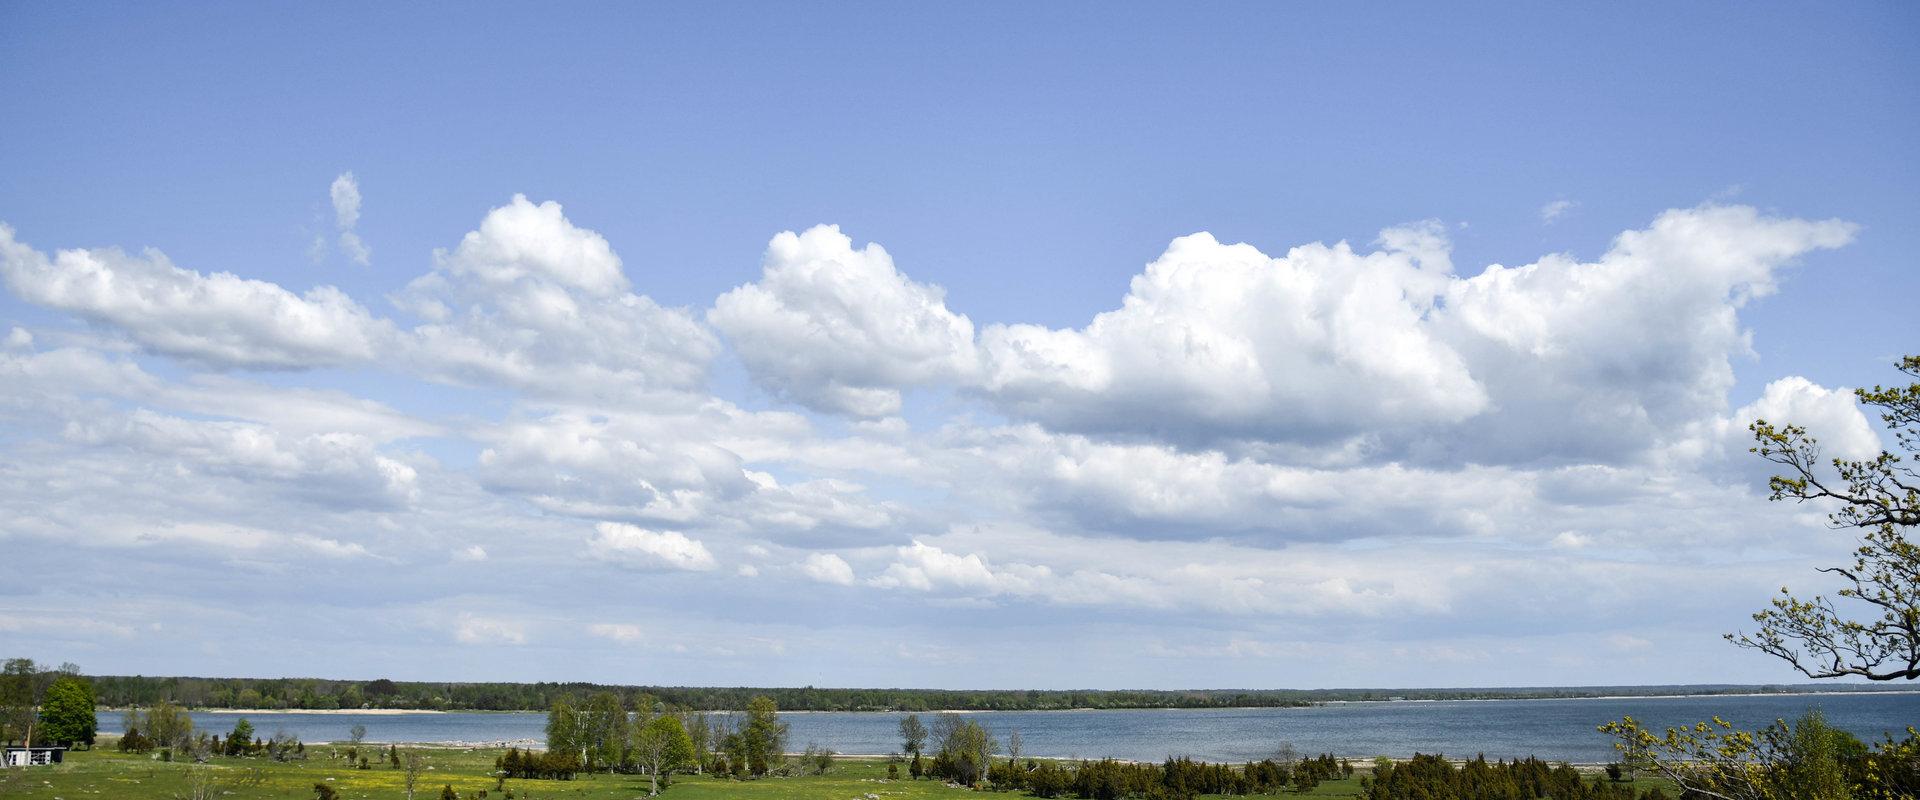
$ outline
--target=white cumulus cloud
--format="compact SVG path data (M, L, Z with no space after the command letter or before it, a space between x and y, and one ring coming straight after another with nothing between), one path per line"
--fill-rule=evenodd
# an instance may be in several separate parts
M692 571L713 570L718 564L704 544L675 531L655 531L623 523L603 522L596 526L596 534L588 540L589 553L602 560L634 566L661 567Z
M301 295L269 282L241 278L230 273L204 274L174 266L163 253L151 249L134 256L113 248L60 250L51 258L16 240L12 228L0 223L0 270L12 292L26 300L117 328L149 350L221 368L290 369L362 363L386 351L394 337L391 324L378 319L336 287L319 286Z
M719 344L687 310L664 308L646 296L632 293L619 258L599 233L573 225L554 201L536 204L517 194L508 205L493 209L452 251L437 251L434 271L413 281L397 300L427 321L412 332L410 360L421 373L455 383L504 385L542 395L626 400L651 391L695 389L703 383Z
M850 565L838 555L827 553L812 553L800 565L801 572L810 579L819 582L847 586L852 585L856 578Z
M708 313L709 322L722 331L757 380L773 392L813 408L863 417L879 417L899 412L902 388L967 380L977 369L973 325L967 317L947 310L942 288L913 281L897 270L890 255L877 243L858 248L835 226L822 225L798 234L786 231L773 238L766 252L761 279L721 295Z

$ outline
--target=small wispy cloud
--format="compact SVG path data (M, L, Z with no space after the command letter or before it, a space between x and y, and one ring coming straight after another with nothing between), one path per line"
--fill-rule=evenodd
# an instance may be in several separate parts
M588 633L594 636L618 642L634 642L643 639L643 631L636 625L620 623L598 623L588 626Z
M357 233L356 226L361 214L362 196L355 175L350 170L336 177L330 185L329 194L332 207L336 232L335 243L346 257L355 263L366 267L370 262L371 249ZM330 247L326 235L317 235L309 248L309 257L316 262L323 261Z
M1539 213L1541 220L1544 224L1551 224L1574 209L1579 205L1577 201L1562 199L1557 199L1546 204L1540 208Z

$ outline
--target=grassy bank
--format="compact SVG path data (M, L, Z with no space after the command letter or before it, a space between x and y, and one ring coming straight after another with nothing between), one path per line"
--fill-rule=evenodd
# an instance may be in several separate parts
M105 749L69 753L66 763L57 766L7 769L0 777L0 797L42 800L168 800L191 797L194 769L217 784L210 796L224 800L315 798L315 783L330 785L342 800L392 800L406 797L404 772L378 763L365 770L351 768L343 757L345 746L313 746L306 761L279 763L263 758L215 758L210 764L193 766ZM824 775L739 781L683 774L661 796L675 800L720 800L725 797L770 800L860 800L871 794L887 800L964 797L969 791L929 781L886 780L886 760L842 758ZM437 800L448 785L464 800L501 800L510 796L515 800L629 800L645 796L649 784L644 776L600 774L568 781L506 780L503 787L489 774L502 750L422 748L430 766L417 781L416 800ZM1303 797L1358 797L1358 776L1322 784ZM364 749L371 757L383 754L370 747ZM1016 798L1026 795L1010 793L994 796Z
M313 798L315 783L331 785L343 800L391 800L405 796L403 771L380 765L364 770L349 768L345 759L329 757L329 751L345 749L316 745L305 762L278 763L262 758L216 758L204 767L165 762L106 749L70 753L66 763L51 767L10 769L0 781L0 797L42 799L168 800L189 795L189 770L207 770L220 784L214 796L232 800ZM969 792L930 781L887 781L884 759L839 759L826 775L737 781L694 775L679 775L662 797L678 800L719 800L726 797L771 800L856 800L871 794L890 800L963 797ZM502 791L489 773L501 751L493 749L424 749L432 768L420 776L416 800L437 800L444 786L451 786L462 800L475 800L484 789L487 800L499 800L511 791L515 800L628 800L646 795L649 783L644 776L616 775L582 776L572 781L507 780ZM1319 786L1309 797L1352 797L1358 793L1357 779Z

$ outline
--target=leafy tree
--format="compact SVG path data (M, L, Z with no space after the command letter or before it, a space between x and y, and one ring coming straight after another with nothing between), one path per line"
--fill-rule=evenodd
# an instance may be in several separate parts
M764 775L784 762L788 725L778 720L778 706L771 697L757 696L748 703L746 720L740 733L747 770L752 775Z
M254 728L244 717L237 719L234 727L228 736L225 754L229 756L237 756L246 754L255 735Z
M1852 566L1820 569L1843 578L1849 585L1837 593L1840 598L1876 617L1861 622L1843 611L1832 599L1818 596L1803 602L1784 588L1770 608L1755 614L1757 632L1726 637L1736 644L1780 657L1806 676L1816 679L1855 676L1879 681L1920 678L1920 550L1904 534L1920 523L1920 476L1911 459L1920 455L1920 381L1901 387L1876 387L1855 391L1861 404L1876 408L1906 456L1884 451L1874 458L1856 461L1833 459L1823 468L1817 440L1801 427L1789 424L1778 427L1762 419L1751 426L1757 445L1751 450L1787 471L1770 479L1771 500L1838 502L1840 508L1828 516L1833 528L1866 530ZM1920 379L1920 356L1907 356L1896 366L1907 375Z
M551 752L567 752L578 756L584 754L585 746L580 737L581 728L579 716L569 701L563 697L554 701L549 713L545 731L546 735L547 749Z
M909 714L899 721L899 729L903 744L903 751L919 756L922 752L929 732L916 714Z
M661 778L692 763L694 755L694 743L679 719L672 715L659 715L639 724L634 736L635 752L651 778L649 796L658 795Z
M702 712L692 712L685 715L684 726L693 745L693 767L697 773L711 760L711 733L708 714Z
M1851 796L1841 753L1854 749L1845 743L1853 737L1830 726L1818 712L1810 712L1791 725L1781 720L1757 733L1744 732L1716 717L1711 723L1701 722L1689 728L1669 728L1663 736L1651 733L1630 716L1600 729L1619 738L1629 766L1655 773L1681 787L1685 796L1738 800L1848 800Z
M41 736L44 740L67 745L82 744L91 747L96 737L95 697L91 684L85 679L69 675L61 675L48 689L40 711L42 730Z
M145 714L146 734L155 746L165 748L181 748L186 745L193 732L193 723L185 710L171 702L162 700L149 708Z
M122 734L117 744L118 749L123 752L143 753L152 749L152 741L141 732L144 725L143 717L137 708L129 707L123 714Z
M936 719L933 734L940 748L936 756L934 774L965 785L972 785L985 777L992 754L999 748L988 731L976 721L960 719L958 715L942 714Z
M585 763L589 772L599 769L609 769L619 764L625 755L629 729L626 709L618 696L610 692L600 692L593 695L579 713L577 718L579 737L574 745L585 752Z
M19 741L26 743L35 720L35 708L38 703L36 688L36 678L38 671L31 658L9 658L0 670L0 739L9 742Z

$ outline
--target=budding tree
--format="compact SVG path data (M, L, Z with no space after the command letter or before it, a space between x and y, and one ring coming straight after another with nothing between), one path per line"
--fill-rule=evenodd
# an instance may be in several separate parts
M1861 404L1877 409L1904 455L1886 451L1866 460L1821 459L1817 440L1802 427L1757 421L1750 426L1757 442L1752 451L1786 470L1770 479L1771 499L1838 503L1828 520L1834 528L1866 531L1852 565L1820 569L1840 577L1846 585L1836 593L1841 602L1820 595L1803 601L1784 588L1769 608L1753 615L1759 626L1755 632L1726 636L1735 644L1777 656L1811 679L1853 676L1879 681L1920 679L1920 550L1905 535L1920 523L1920 474L1911 460L1920 454L1920 381L1903 387L1876 387L1856 391ZM1920 379L1920 356L1906 356L1897 366L1902 372ZM1842 607L1865 612L1858 619Z

